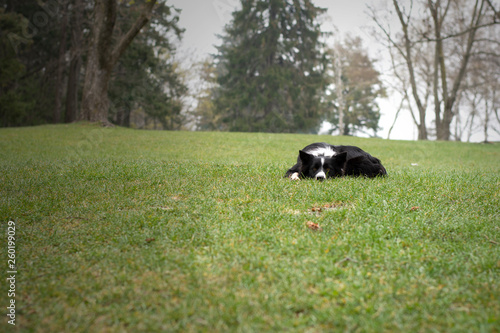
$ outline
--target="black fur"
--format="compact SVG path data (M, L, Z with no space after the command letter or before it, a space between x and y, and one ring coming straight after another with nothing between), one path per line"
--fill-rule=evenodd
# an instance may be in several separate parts
M314 143L301 150L300 149L296 164L287 171L285 177L292 177L293 174L298 174L298 178L312 178L321 179L346 176L357 176L374 177L387 175L386 170L379 159L372 156L358 147L352 146L344 146L340 145L336 146L325 143Z

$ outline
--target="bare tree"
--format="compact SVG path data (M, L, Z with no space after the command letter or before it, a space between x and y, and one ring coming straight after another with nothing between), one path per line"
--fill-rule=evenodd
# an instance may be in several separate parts
M464 129L468 129L467 141L475 133L482 132L485 141L488 141L490 129L500 134L500 120L496 116L500 103L500 97L498 93L500 86L500 53L498 49L500 41L495 41L494 37L498 35L499 29L492 29L482 34L477 41L482 44L478 51L473 54L470 63L470 69L465 79L463 88L464 102L460 104L460 109L456 113L457 117L456 122L465 112L467 119ZM456 130L455 136L461 137L460 126L456 126Z
M109 105L108 96L108 84L112 70L120 57L145 24L150 20L156 0L149 0L145 2L139 16L126 33L116 37L114 36L117 13L117 0L95 0L95 4L91 36L87 58L85 77L83 89L82 104L79 119L94 122L100 122L106 125L110 125L107 118ZM118 43L113 43L113 39L117 39Z
M449 11L451 0L448 0L443 7L440 0L433 1L428 0L428 4L434 25L435 57L435 70L434 95L436 130L438 140L450 140L450 126L454 115L453 108L458 96L460 86L464 78L474 44L476 41L476 32L480 27L481 21L485 11L485 1L476 0L473 9L469 23L464 31L454 33L459 36L463 34L467 37L465 47L460 55L460 64L458 68L458 74L453 78L451 90L448 87L448 79L447 64L445 63L444 40L452 37L453 34L446 36L442 36L444 21ZM441 79L440 86L437 81ZM441 87L441 93L437 92Z
M418 140L428 140L426 121L426 106L419 93L417 78L415 71L415 51L414 49L415 43L412 39L410 28L411 28L412 18L413 2L411 2L410 8L404 13L397 1L393 0L394 5L403 33L402 37L398 38L392 34L389 27L385 26L380 17L376 14L375 9L371 9L371 15L373 20L381 30L388 42L388 46L390 50L393 65L393 69L397 79L404 84L407 80L399 73L392 50L395 49L400 56L404 59L408 77L407 78L411 91L410 93L417 108L418 114L418 122L412 111L413 119L418 128ZM403 97L402 98L410 102L407 88L405 87L399 90Z
M461 86L466 76L469 63L471 58L478 46L478 31L485 28L500 24L498 12L489 0L475 0L472 6L470 1L460 0L427 0L416 3L412 1L406 7L396 0L392 0L401 28L400 34L394 35L372 8L372 17L391 45L400 55L404 59L413 101L419 113L419 139L427 139L428 134L425 126L425 118L427 110L424 96L431 93L434 106L434 113L436 136L438 140L449 140L451 135L451 125L457 109L457 102L462 91ZM419 68L429 67L432 78L430 86L427 76L423 82L417 72ZM423 52L428 44L433 46L433 56L430 57ZM416 16L414 5L422 9L422 16ZM425 86L429 89L422 91Z

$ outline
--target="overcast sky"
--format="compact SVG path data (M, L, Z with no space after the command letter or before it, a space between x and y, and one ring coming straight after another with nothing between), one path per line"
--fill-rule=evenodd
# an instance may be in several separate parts
M230 22L232 11L239 7L240 0L171 0L167 2L182 10L179 25L186 29L178 50L178 56L189 61L205 59L208 55L216 53L215 45L221 44L216 35L223 33L224 26ZM385 7L388 0L314 0L314 4L328 9L322 28L323 31L338 32L334 36L344 36L348 33L362 37L373 59L378 59L377 68L382 73L387 72L388 61L384 61L384 55L382 49L370 33L370 27L374 27L372 21L366 14L368 4L381 8ZM408 111L403 110L389 138L394 139L413 140L417 138L418 132ZM388 98L379 101L382 116L379 124L383 129L377 134L385 139L393 122L399 100L392 98ZM399 22L394 21L390 24L398 27Z

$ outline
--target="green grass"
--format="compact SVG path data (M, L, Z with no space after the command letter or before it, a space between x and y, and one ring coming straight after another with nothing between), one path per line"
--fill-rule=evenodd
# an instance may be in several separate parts
M16 330L26 332L158 332L271 331L304 332L346 331L359 332L499 332L500 324L500 146L446 142L414 142L306 135L136 131L121 128L103 129L84 124L0 130L0 218L3 236L9 219L16 222L17 240ZM297 152L307 144L318 141L357 145L381 159L390 176L377 179L349 178L321 182L309 181L292 182L281 177L295 161ZM1 308L7 307L7 285L2 278ZM323 232L315 232L306 228L307 220L321 225ZM6 249L6 236L2 237L0 245Z

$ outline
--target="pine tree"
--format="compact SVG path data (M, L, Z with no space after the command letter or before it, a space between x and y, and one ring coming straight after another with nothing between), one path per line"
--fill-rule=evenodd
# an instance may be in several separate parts
M324 110L320 96L326 85L326 70L328 61L324 45L321 41L322 33L317 19L326 10L315 6L309 0L253 0L241 2L241 10L233 12L233 20L226 28L216 59L219 88L215 93L215 110L219 113L220 121L219 129L235 131L297 132L314 132L318 127Z

